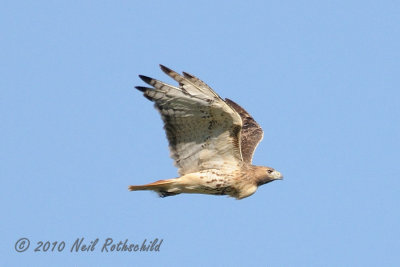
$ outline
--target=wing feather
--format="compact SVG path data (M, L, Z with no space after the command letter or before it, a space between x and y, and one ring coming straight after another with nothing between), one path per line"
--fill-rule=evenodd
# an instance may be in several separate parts
M226 98L225 101L234 109L238 112L242 120L243 125L241 131L241 151L244 162L251 164L254 152L256 148L263 138L263 131L261 127L246 110L232 100Z
M209 87L184 77L177 73L161 65L162 70L175 80L179 82L180 87L172 86L160 81L142 75L138 76L145 82L155 88L143 87L135 87L139 90L142 91L145 97L154 102L156 107L160 113L162 118L169 143L170 152L176 166L180 175L199 171L212 168L221 168L232 165L236 165L243 160L240 149L242 120L237 112L227 104Z
M181 75L174 71L162 65L160 65L162 71L179 83L181 89L185 90L189 92L193 95L199 95L197 94L205 95L210 96L208 97L215 98L214 97L219 99L222 100L210 87L203 82L199 84L196 80L181 76ZM200 81L198 78L197 80ZM195 78L194 75L193 78Z
M209 89L212 93L213 91L208 85L198 78L193 75L190 74L186 72L183 72L184 77L190 81L190 82L199 87L203 87Z

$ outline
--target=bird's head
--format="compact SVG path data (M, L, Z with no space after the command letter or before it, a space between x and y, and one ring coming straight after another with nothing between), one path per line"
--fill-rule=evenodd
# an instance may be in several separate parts
M262 185L275 180L279 180L283 179L283 175L278 171L270 167L260 167L257 172L258 179L258 185Z

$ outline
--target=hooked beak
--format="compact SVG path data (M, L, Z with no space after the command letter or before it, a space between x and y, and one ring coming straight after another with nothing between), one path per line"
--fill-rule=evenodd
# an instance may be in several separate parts
M283 175L278 171L275 170L275 171L271 173L272 177L277 180L279 180L277 179L281 180L283 179Z

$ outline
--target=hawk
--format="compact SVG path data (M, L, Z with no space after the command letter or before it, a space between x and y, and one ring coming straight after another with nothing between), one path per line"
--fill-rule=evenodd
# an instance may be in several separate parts
M284 178L281 173L270 167L252 165L252 157L257 146L263 137L263 130L247 111L230 99L223 99L205 83L196 77L186 72L182 75L160 64L162 71L179 83L179 87L173 86L147 76L139 75L141 79L151 87L135 86L144 96L154 103L156 108L161 115L169 144L170 153L178 170L180 177L158 181L144 185L130 185L128 189L132 191L143 190L153 190L163 197L176 195L182 193L193 193L217 195L227 195L241 200L253 194L259 186L275 180Z

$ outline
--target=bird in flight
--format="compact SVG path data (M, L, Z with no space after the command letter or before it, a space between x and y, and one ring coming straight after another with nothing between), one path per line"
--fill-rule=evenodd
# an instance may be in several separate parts
M151 87L136 86L146 98L155 103L155 107L161 115L169 144L170 153L178 170L180 177L158 181L144 185L130 185L128 189L132 191L143 190L153 190L163 197L176 195L182 193L193 193L217 195L227 195L240 200L254 194L258 187L269 182L283 178L280 172L270 167L252 165L252 157L257 146L263 137L263 130L247 111L230 99L223 99L206 84L195 76L185 72L182 75L160 64L162 71L179 83L179 87L173 86L147 76L139 75L142 80Z

